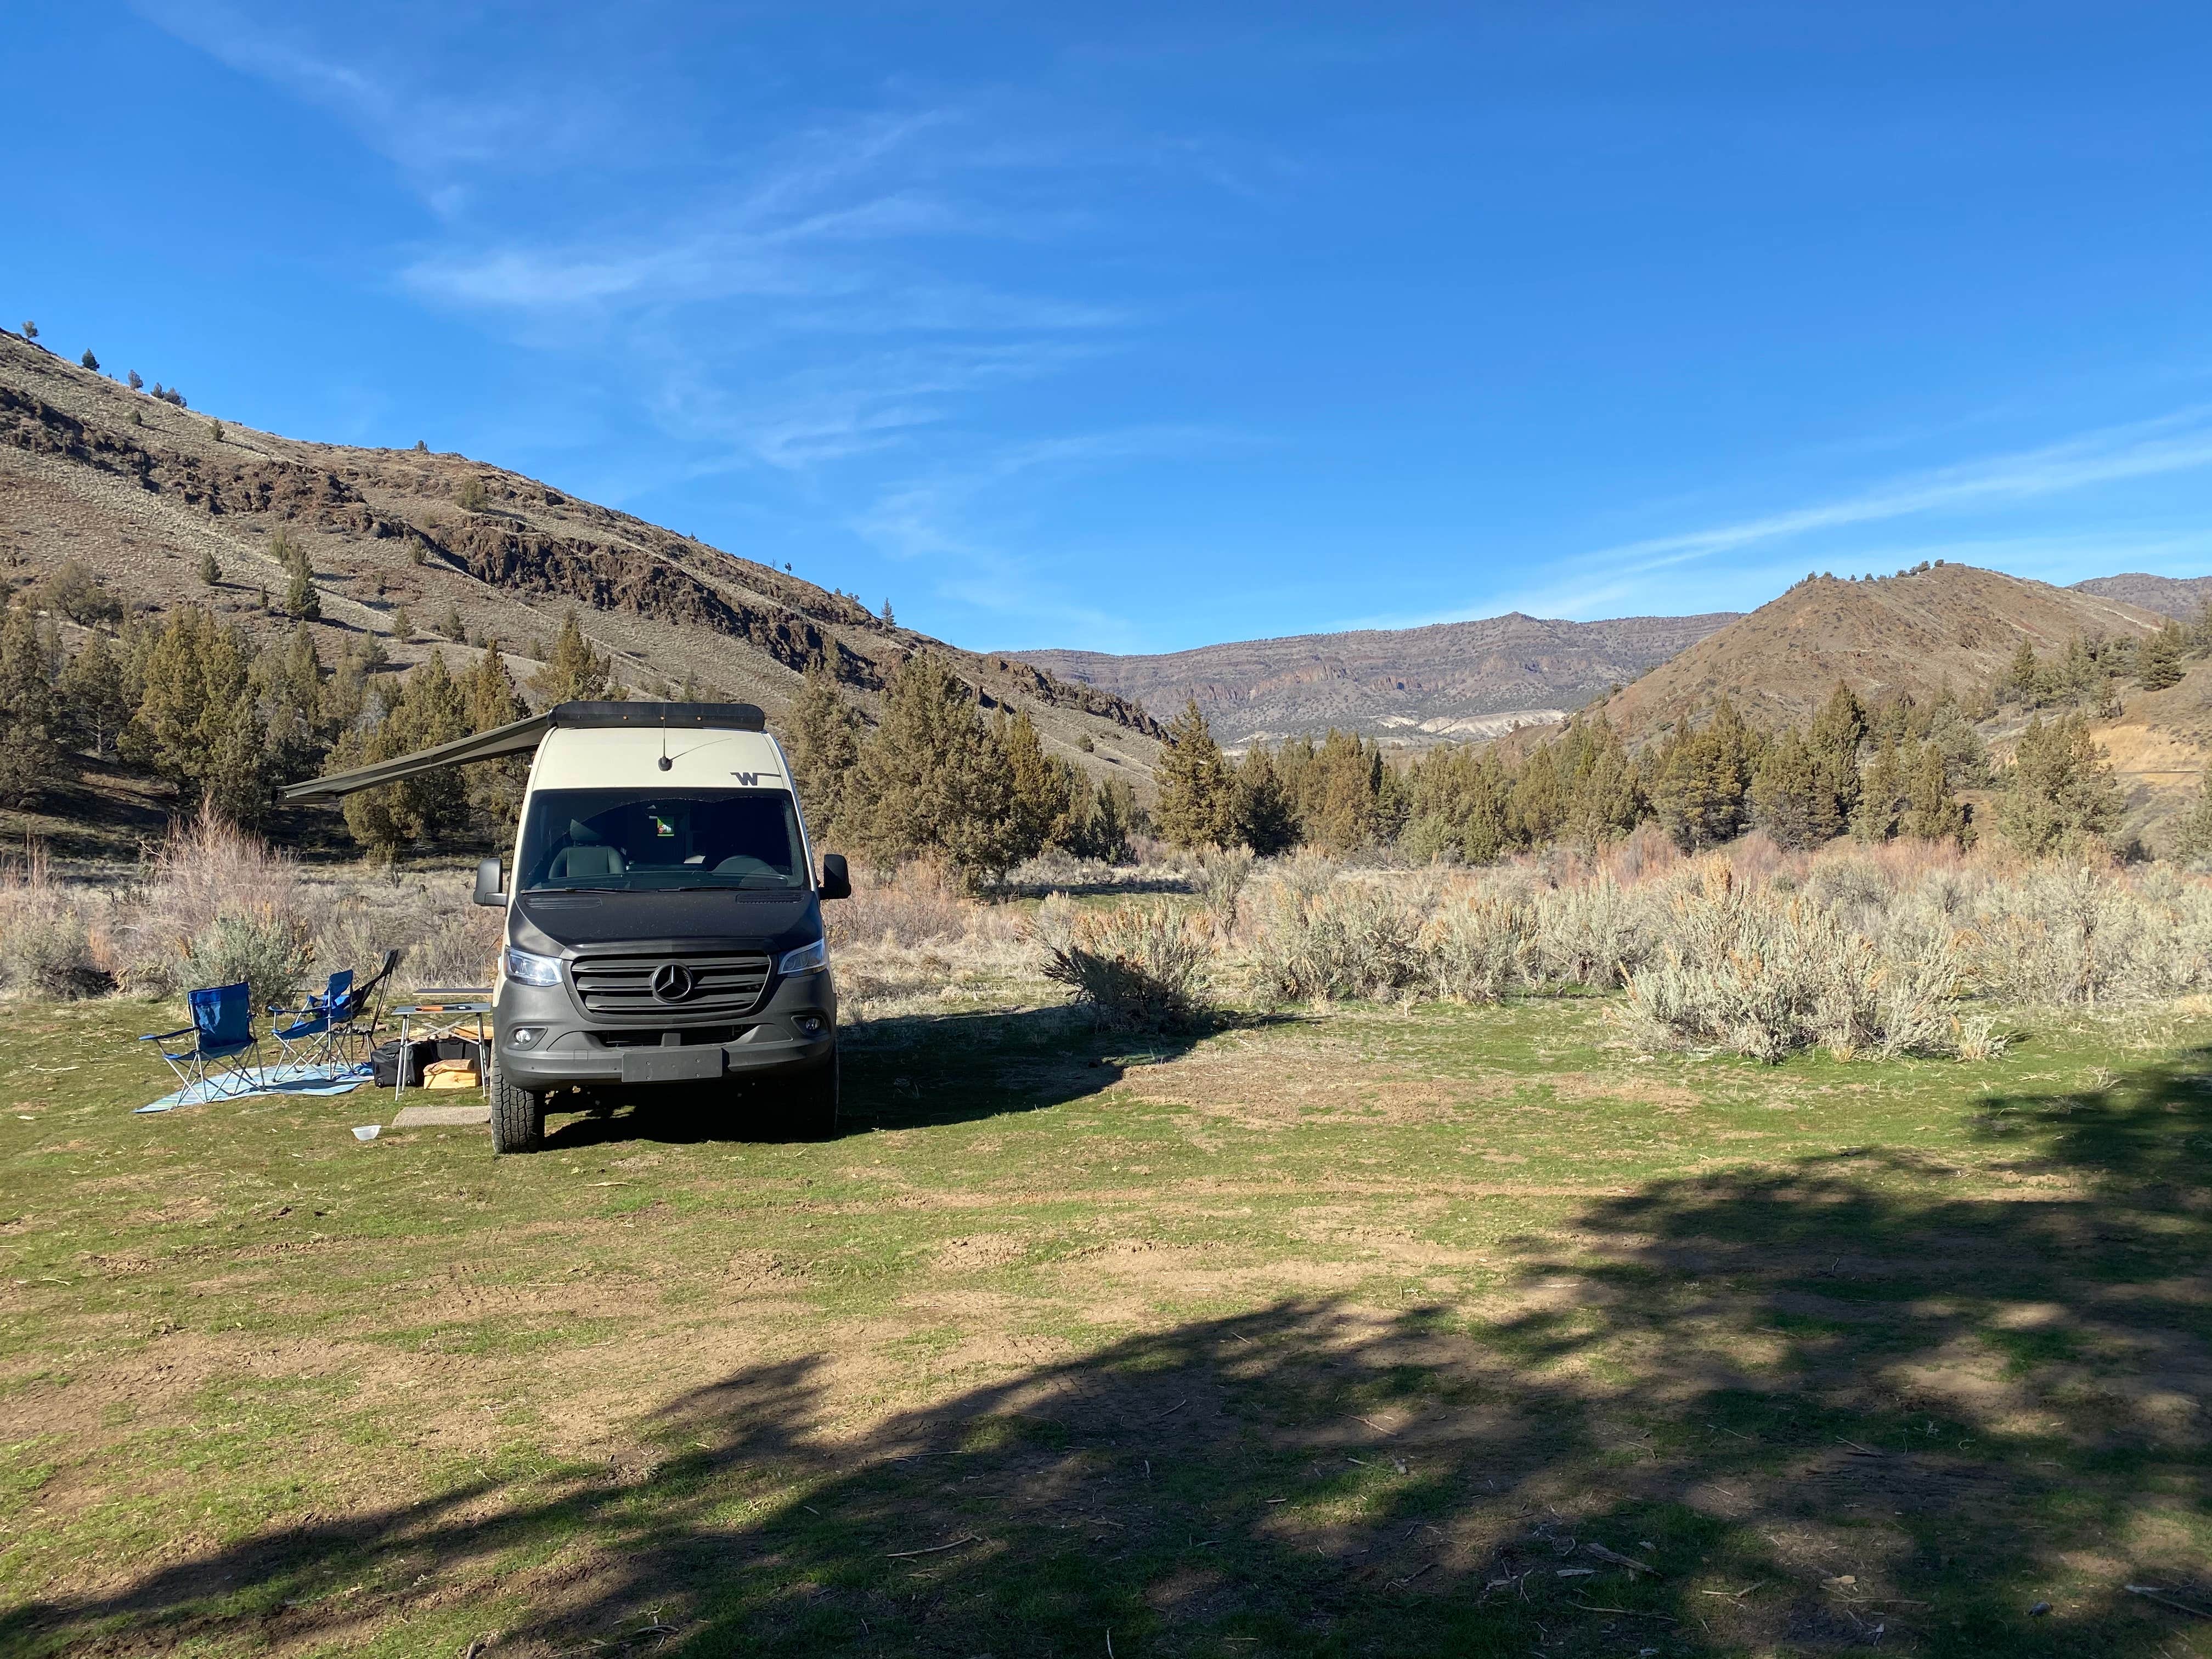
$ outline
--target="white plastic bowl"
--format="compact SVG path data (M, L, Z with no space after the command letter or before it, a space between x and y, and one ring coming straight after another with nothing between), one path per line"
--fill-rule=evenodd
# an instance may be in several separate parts
M357 1140L362 1142L374 1141L378 1136L380 1130L380 1125L372 1124L371 1125L354 1127L352 1133Z

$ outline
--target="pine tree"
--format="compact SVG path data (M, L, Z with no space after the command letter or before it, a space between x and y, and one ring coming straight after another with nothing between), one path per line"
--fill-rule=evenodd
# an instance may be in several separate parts
M1928 841L1949 841L1963 847L1972 840L1973 834L1966 808L1951 793L1945 753L1933 739L1919 746L1911 764L1909 780L1909 808L1904 823L1905 833Z
M222 568L214 553L210 551L204 551L199 565L198 574L201 583L204 586L212 587L221 585L222 575Z
M33 614L27 605L14 605L0 620L0 800L21 808L34 805L56 781L61 755L53 692L53 670L48 642L40 637Z
M847 834L847 792L860 756L860 719L842 692L827 661L817 658L809 667L784 720L783 741L795 788L812 835L817 842Z
M902 663L884 691L881 723L862 749L853 781L852 821L866 848L886 865L925 854L942 856L974 883L996 881L1014 861L1012 769L978 716L973 694L933 653L922 650Z
M1234 836L1259 857L1271 857L1288 851L1297 844L1299 831L1291 803L1268 750L1255 744L1235 770Z
M2136 678L2144 690L2150 691L2163 690L2179 683L2183 677L2182 658L2186 647L2186 635L2179 623L2170 622L2159 632L2143 641L2136 655Z
M1233 775L1194 697L1168 726L1165 747L1154 769L1159 793L1155 817L1160 834L1175 846L1188 848L1230 846L1236 838L1236 802Z
M564 615L561 629L544 660L544 665L531 682L532 688L554 703L573 701L619 700L611 678L609 659L594 653L579 625L575 613L572 610Z
M2110 763L2089 732L2086 718L2077 711L2046 726L2035 716L2020 739L1998 819L1999 831L2020 850L2031 855L2073 854L2091 851L2118 826L2124 804Z
M57 685L58 702L68 723L73 740L100 759L112 750L118 733L131 714L133 704L126 683L124 662L102 634L92 633L78 653L62 672Z

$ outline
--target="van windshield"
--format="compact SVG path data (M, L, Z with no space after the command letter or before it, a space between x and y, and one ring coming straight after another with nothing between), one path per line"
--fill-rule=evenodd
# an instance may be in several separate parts
M691 888L789 890L810 884L799 826L790 795L780 790L543 790L529 796L516 859L521 890L666 890Z

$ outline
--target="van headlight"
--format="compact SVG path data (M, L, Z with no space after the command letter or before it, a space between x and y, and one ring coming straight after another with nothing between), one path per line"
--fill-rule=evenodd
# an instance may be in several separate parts
M784 975L794 975L823 969L829 963L826 939L817 940L784 954L778 963L778 972Z
M536 955L510 945L505 951L504 965L507 977L520 983L540 987L552 987L561 984L560 963L559 959Z

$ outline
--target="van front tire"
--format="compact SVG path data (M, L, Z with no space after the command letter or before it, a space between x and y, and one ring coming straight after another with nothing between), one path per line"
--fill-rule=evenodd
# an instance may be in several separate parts
M840 1079L839 1059L834 1051L828 1061L792 1080L784 1116L791 1139L805 1141L824 1141L835 1139L838 1132Z
M527 1152L538 1151L543 1145L544 1111L543 1096L509 1084L495 1060L485 1087L490 1109L493 1146L496 1154Z

